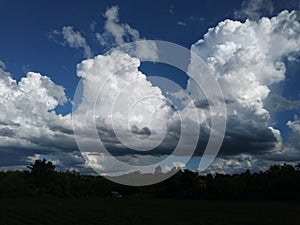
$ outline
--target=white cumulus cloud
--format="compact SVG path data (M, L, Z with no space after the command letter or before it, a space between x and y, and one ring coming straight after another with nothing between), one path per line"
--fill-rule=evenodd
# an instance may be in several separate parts
M294 121L289 121L288 120L287 125L292 131L292 132L290 136L290 144L293 149L299 152L298 153L300 156L300 120L297 118L296 117ZM300 161L300 158L299 159Z
M131 136L158 136L164 129L160 122L156 120L158 118L163 121L167 121L172 113L172 109L167 103L166 99L159 88L152 85L147 79L145 75L138 70L140 64L140 60L120 51L113 51L110 55L100 55L92 59L86 60L79 64L77 68L78 77L84 78L82 82L83 86L82 101L76 110L74 118L76 119L76 115L81 117L85 113L87 119L86 124L91 124L94 115L97 123L97 128L104 137L104 141L109 143L118 142L114 133L120 133L119 138L127 139L124 141L138 145L138 143L132 142ZM142 145L140 147L145 147L146 142L141 139L133 139L137 142L141 141ZM82 124L81 120L77 123Z
M62 105L67 102L63 87L55 84L51 79L38 73L30 72L18 82L11 77L9 73L0 68L0 136L1 162L7 158L14 157L3 164L7 164L18 165L27 160L27 158L39 153L46 154L64 149L68 152L77 149L72 134L71 118L70 115L63 116L58 114L54 111L57 106Z
M191 47L192 52L200 56L207 64L222 88L227 106L228 121L224 146L228 143L228 148L237 153L244 151L257 151L274 150L280 148L280 132L269 126L268 123L270 115L264 105L264 103L270 92L270 85L277 83L285 79L285 74L286 70L283 60L291 54L300 51L300 32L299 13L295 11L290 12L284 11L277 16L272 18L263 18L258 21L253 21L247 20L243 23L238 21L226 20L221 22L215 27L208 30L203 39L200 40ZM193 79L205 84L201 74L201 69L196 66L192 55L189 71ZM193 81L189 79L188 86L188 92L195 93Z

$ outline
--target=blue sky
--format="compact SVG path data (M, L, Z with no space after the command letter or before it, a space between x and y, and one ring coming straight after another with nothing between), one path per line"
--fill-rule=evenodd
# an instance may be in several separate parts
M139 40L162 40L178 44L188 49L199 40L212 28L211 36L207 37L207 44L196 48L205 62L209 63L207 56L215 57L226 52L216 52L212 43L221 43L224 38L226 46L230 41L240 43L236 36L226 34L223 39L218 36L217 27L222 28L218 24L226 19L240 21L242 29L248 29L244 24L247 18L253 22L252 26L259 22L261 17L265 16L269 18L274 17L280 22L285 23L293 29L292 24L285 21L292 20L299 23L299 16L295 18L291 15L278 16L284 9L291 13L294 9L298 13L300 2L296 0L281 1L257 0L250 2L240 0L222 1L94 1L18 1L12 0L1 2L0 26L2 30L0 37L0 59L3 65L1 71L7 71L10 77L18 82L29 72L39 73L50 78L54 85L47 86L48 95L50 86L58 85L64 88L66 94L56 94L55 99L66 98L61 105L55 104L46 111L55 111L54 121L58 114L67 117L52 123L66 125L59 133L53 133L56 128L50 128L53 140L59 136L58 142L66 146L66 150L54 145L52 150L46 151L47 144L43 145L44 139L34 141L23 133L19 133L3 121L1 138L5 138L11 144L4 144L0 149L4 157L9 158L16 155L17 159L7 163L0 162L0 167L7 168L20 168L33 159L44 157L55 160L61 169L74 168L84 171L88 163L84 163L80 158L80 154L72 153L79 157L75 159L66 159L71 152L79 152L72 140L61 143L64 135L70 135L62 130L69 130L67 116L71 113L76 87L81 77L77 76L77 70L76 66L86 59L101 55L119 44L110 30L105 28L108 18L104 14L113 7L118 10L117 21L112 22L124 27L129 26L126 32L135 31L139 33L138 39L128 33L123 42ZM300 160L298 136L300 134L299 127L300 91L299 87L300 79L299 49L290 49L300 38L297 32L293 37L293 44L279 43L283 40L289 42L292 38L283 36L275 42L269 41L275 46L269 50L265 57L274 58L271 54L275 51L280 52L275 45L281 45L287 51L270 63L275 65L279 61L284 63L286 71L283 78L264 83L268 78L261 78L265 75L257 75L257 91L265 87L270 91L267 97L261 94L257 101L263 100L263 104L255 105L252 100L233 106L229 105L228 128L224 146L225 155L218 157L210 171L229 171L242 170L248 166L257 170L264 169L263 165L287 161L296 162ZM172 80L188 91L193 92L187 85L189 77L181 71L166 65L149 63L142 63L138 70L147 75L156 75ZM249 136L250 132L255 132L270 139L263 152L252 150L251 146L257 148L257 143L264 142ZM245 151L238 153L227 148L241 149L241 144L230 140L240 140L235 136L237 131L246 134ZM12 122L25 129L20 121L20 114L14 112L15 117L8 115L9 111L3 110L3 119ZM225 98L233 97L232 101L242 99L242 94L238 95L229 88L224 86ZM43 118L39 124L49 127L50 117L43 112L38 118ZM70 38L77 34L85 41L80 44L71 41L65 35L68 30ZM253 121L246 123L243 116L248 117L249 112L253 113ZM268 127L280 131L280 138L270 131ZM267 111L269 119L256 119ZM106 37L106 43L102 43L96 34ZM240 110L241 118L235 119L235 112ZM36 114L32 117L24 112L24 118L35 118ZM27 145L19 143L21 139L32 144ZM11 110L23 109L23 104ZM257 71L256 66L253 70L249 67L250 72ZM42 78L36 77L28 83ZM269 43L263 42L257 44L267 45ZM219 72L214 64L210 65ZM138 127L139 131L143 131L143 127ZM234 85L231 89L240 88ZM33 148L29 151L21 149ZM250 165L242 164L249 161ZM258 39L260 31L256 32ZM54 92L61 93L56 88ZM250 128L246 132L244 127ZM275 37L279 31L274 32ZM237 72L231 71L232 75ZM267 68L267 65L260 68Z
M110 49L101 47L95 37L95 32L103 31L104 20L103 14L108 7L116 5L120 8L120 21L130 24L133 28L138 29L143 38L149 39L170 41L188 48L205 34L210 27L216 26L218 22L228 18L235 19L234 13L241 8L242 1L236 0L224 3L223 1L191 1L187 3L180 1L164 1L157 3L150 1L139 1L131 4L126 1L90 1L86 2L77 0L71 3L63 1L28 1L24 2L14 1L6 1L2 2L1 25L3 31L1 37L1 59L6 65L14 78L18 80L29 71L36 71L51 77L53 81L64 86L67 94L71 99L74 94L75 84L79 80L76 75L76 66L83 58L81 51L63 46L57 42L63 41L58 38L54 40L48 37L52 32L64 26L72 26L85 36L95 55L105 52ZM285 9L297 9L299 1L274 1L272 13L267 12L265 16L273 16ZM298 82L293 81L297 78L299 70L298 64L292 63L289 74L295 78L286 80L282 86L297 86ZM283 94L293 98L297 97L297 87L293 88L281 87ZM66 105L66 109L59 108L61 113L69 112L71 105ZM183 86L185 81L178 80Z

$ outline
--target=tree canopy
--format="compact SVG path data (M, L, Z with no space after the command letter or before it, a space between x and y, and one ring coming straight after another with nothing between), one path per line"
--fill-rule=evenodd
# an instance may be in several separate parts
M51 161L44 160L36 160L33 164L28 166L29 171L5 171L0 172L0 197L19 197L42 196L67 197L96 197L107 196L107 193L115 191L124 196L128 196L132 195L137 196L165 198L188 198L213 199L300 199L300 164L295 166L286 164L280 165L273 165L266 172L252 173L249 169L240 174L210 174L202 175L196 172L185 170L180 170L173 176L167 180L157 184L141 187L134 187L117 184L110 181L100 176L91 176L81 175L73 171L60 172L55 170L55 167ZM158 168L153 174L139 175L144 176L156 176L163 172Z

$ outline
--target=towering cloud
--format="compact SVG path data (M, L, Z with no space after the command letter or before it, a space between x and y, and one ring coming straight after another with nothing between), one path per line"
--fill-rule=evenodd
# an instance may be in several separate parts
M79 77L83 78L82 84L83 92L83 100L75 111L77 113L84 113L93 115L95 112L96 119L101 121L101 127L108 125L105 129L114 125L116 130L121 129L127 129L128 126L131 127L136 134L147 135L150 125L155 125L150 123L153 118L159 118L167 120L171 109L161 91L158 87L153 86L138 69L140 65L139 59L131 57L124 52L114 51L110 54L105 56L99 55L93 59L85 60L77 66L77 72Z
M263 18L256 22L248 20L243 23L238 21L226 20L221 22L215 27L208 30L203 39L192 45L191 50L202 58L207 64L218 81L223 91L227 104L227 131L222 153L238 154L242 152L254 153L277 150L280 146L280 131L268 126L270 115L264 105L264 103L270 92L270 85L281 81L285 79L285 67L284 60L294 53L299 53L300 49L300 32L299 13L295 11L290 12L284 11L277 16L272 18ZM193 61L192 57L189 71L193 78L201 81L201 68L197 68ZM190 79L187 90L193 94L195 92L193 83Z
M41 153L48 154L64 147L70 151L76 147L72 133L70 115L64 116L56 114L54 110L58 105L64 104L67 100L65 95L64 88L53 83L49 77L36 73L30 72L17 83L8 72L0 69L0 143L1 165L22 165L27 160L35 154ZM6 160L7 156L9 158L14 154L13 160Z

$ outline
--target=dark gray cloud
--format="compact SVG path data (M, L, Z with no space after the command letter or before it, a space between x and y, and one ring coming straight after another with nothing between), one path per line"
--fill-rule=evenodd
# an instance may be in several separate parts
M29 155L23 152L13 152L13 149L9 149L9 152L3 152L2 148L1 150L0 148L0 168L7 167L12 167L10 166L19 167L26 165L29 165L28 161L26 159Z
M21 125L18 123L16 123L9 120L5 120L1 121L0 119L0 125L4 125L5 127L5 125L18 127Z
M49 153L54 153L54 151L47 151L46 149L40 148L34 149L36 148L29 148L17 146L9 146L5 147L0 147L0 168L3 167L20 167L25 165L25 166L30 164L29 159L30 157L34 157L37 154L42 154L46 155Z
M120 142L116 136L116 135L113 129L110 129L104 125L100 122L101 123L97 123L97 126L96 124L98 135L99 137L104 144L120 144Z
M232 116L228 116L226 124L226 130L223 142L221 148L219 152L219 156L230 156L242 154L244 153L254 155L260 155L273 152L276 145L280 142L274 133L273 130L263 125L252 120L242 120L238 117L233 115ZM194 155L201 156L203 153L207 144L211 130L206 126L201 126L200 137L199 142L197 146L196 151Z
M205 109L209 108L210 105L208 100L206 99L203 99L199 100L195 100L194 103L195 107L203 109Z
M131 127L131 130L133 134L147 136L151 135L151 131L148 127L144 127L140 129L135 125Z
M285 149L284 151L277 153L261 155L260 158L263 159L268 160L273 162L273 164L278 163L286 162L293 163L293 162L295 163L299 162L300 164L300 151L298 151L294 149Z
M55 135L50 136L46 134L42 134L39 136L35 136L27 138L27 140L34 144L41 147L42 148L56 149L60 149L62 151L67 151L65 152L73 151L76 149L78 149L75 139L73 135L69 135L57 133L53 134Z
M16 134L15 130L11 129L7 127L0 129L0 136L8 137L12 137Z
M57 125L51 125L50 123L49 128L49 129L56 132L56 131L66 134L71 135L75 134L74 133L73 129L68 128L64 126L56 124Z
M227 124L224 142L221 149L220 154L238 154L242 153L259 154L272 151L278 142L279 141L272 130L266 126L260 123L256 123L255 121L251 120L244 120L244 121L240 119L236 116L230 116L227 120Z

